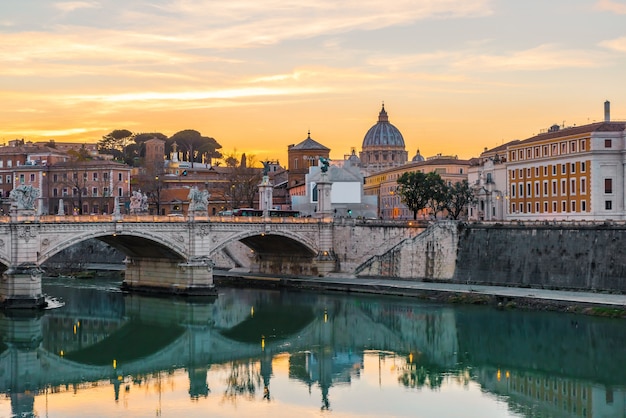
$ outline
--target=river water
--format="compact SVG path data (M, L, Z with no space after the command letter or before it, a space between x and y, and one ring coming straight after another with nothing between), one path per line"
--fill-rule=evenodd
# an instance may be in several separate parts
M0 417L262 417L626 417L626 323L622 320L559 313L498 310L490 307L449 305L395 297L222 288L217 298L203 299L161 298L122 294L117 281L46 279L43 290L65 304L38 314L0 315L0 392Z

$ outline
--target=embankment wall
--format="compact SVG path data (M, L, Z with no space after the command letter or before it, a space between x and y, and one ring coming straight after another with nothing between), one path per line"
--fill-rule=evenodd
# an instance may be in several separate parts
M626 292L626 225L609 223L584 224L552 223L523 224L519 223L491 224L455 222L446 221L434 224L421 235L404 241L385 254L364 264L357 269L357 275L381 276L467 283L529 287ZM402 267L387 268L391 264Z

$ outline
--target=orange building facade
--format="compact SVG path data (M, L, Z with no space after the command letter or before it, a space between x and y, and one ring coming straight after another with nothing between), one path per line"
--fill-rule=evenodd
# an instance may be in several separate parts
M619 219L626 219L624 186L625 142L625 123L605 121L582 126L562 129L555 125L545 133L510 145L507 149L506 178L507 183L508 219L578 220Z

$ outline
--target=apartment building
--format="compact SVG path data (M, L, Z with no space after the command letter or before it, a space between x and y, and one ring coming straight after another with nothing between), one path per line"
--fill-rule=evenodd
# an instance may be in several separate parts
M470 168L469 180L475 189L476 203L470 209L470 220L626 220L625 168L626 164L626 122L610 120L610 102L604 104L604 121L579 126L569 127L554 125L544 132L524 140L510 142L500 147L485 151L479 158L477 166ZM502 204L504 211L500 211Z

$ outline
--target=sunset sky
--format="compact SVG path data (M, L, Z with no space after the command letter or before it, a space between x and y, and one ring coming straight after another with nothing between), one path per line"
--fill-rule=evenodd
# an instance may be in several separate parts
M580 125L603 119L603 102L609 99L613 120L626 120L626 0L558 0L544 1L446 0L346 1L232 0L225 1L179 0L3 0L0 4L0 143L13 139L94 142L113 129L170 134L190 128L217 139L224 152L244 152L260 160L277 159L286 164L286 146L305 140L310 129L312 138L331 149L331 158L340 159L353 148L360 152L364 134L376 122L383 101L391 122L402 131L410 159L418 148L425 157L440 153L469 158L509 140L528 138L553 124Z

